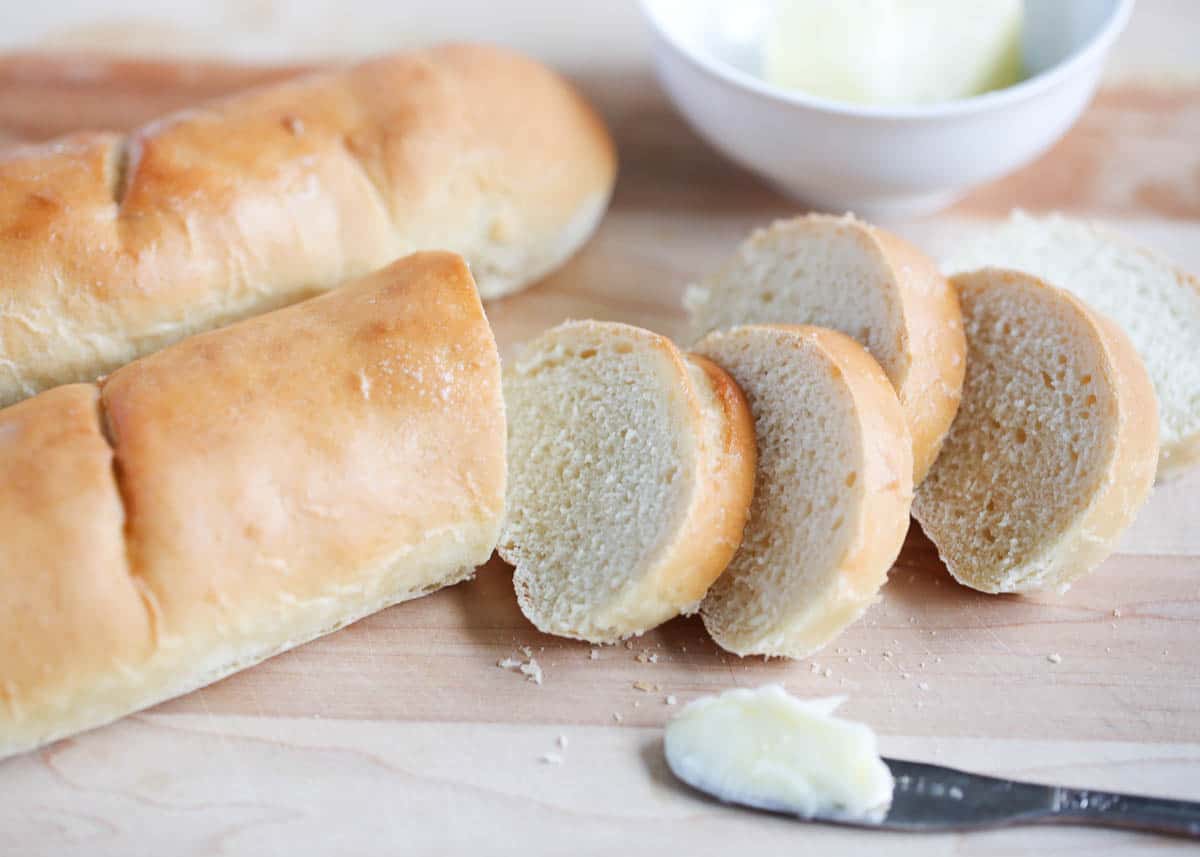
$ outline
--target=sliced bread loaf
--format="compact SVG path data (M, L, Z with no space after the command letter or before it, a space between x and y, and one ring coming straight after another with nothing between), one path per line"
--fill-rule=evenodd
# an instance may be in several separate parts
M623 324L586 321L563 324L534 339L505 371L504 386L508 417L510 477L500 555L515 566L514 582L521 610L541 631L598 642L611 642L642 632L678 614L693 612L740 542L753 490L756 454L752 421L745 398L728 375L707 360L683 355L666 337Z
M1058 215L1039 218L1016 211L1007 223L963 244L944 266L951 274L991 266L1025 271L1076 295L1091 307L1121 325L1145 364L1158 397L1160 448L1158 476L1165 479L1200 461L1200 282L1154 254L1092 224Z
M899 551L908 527L912 490L912 443L898 398L879 366L861 346L841 333L809 326L744 326L708 335L695 348L728 370L745 392L754 416L759 452L756 489L743 542L726 571L711 588L701 607L706 628L722 647L740 655L807 656L832 640L872 603Z
M964 584L984 592L1020 592L1065 586L1104 560L1151 490L1158 452L1155 395L1147 373L1127 337L1113 323L1088 309L1080 300L1029 275L995 268L956 276L968 342L967 373L961 407L939 459L917 492L913 512L953 575Z
M956 411L963 377L965 348L956 294L929 258L896 236L848 216L812 215L778 223L753 233L721 270L685 295L695 336L741 324L773 323L818 325L841 331L865 346L880 364L898 394L913 439L915 476L918 483L932 465Z

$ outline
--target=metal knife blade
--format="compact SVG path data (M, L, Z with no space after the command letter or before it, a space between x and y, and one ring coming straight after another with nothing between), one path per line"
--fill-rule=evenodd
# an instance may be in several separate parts
M1080 824L1143 830L1200 839L1200 803L1029 783L976 774L929 764L885 758L895 780L894 799L886 815L877 823L863 825L895 830L936 832L1039 823Z

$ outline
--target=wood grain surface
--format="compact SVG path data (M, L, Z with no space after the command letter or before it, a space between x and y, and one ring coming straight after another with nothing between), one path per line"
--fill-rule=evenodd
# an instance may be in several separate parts
M675 620L627 646L597 648L539 635L517 610L508 566L493 560L473 582L388 610L217 684L116 724L0 764L0 855L173 854L719 854L759 847L765 853L938 855L1195 853L1186 843L1122 833L1045 829L914 838L807 826L721 806L675 785L661 760L661 726L679 703L725 688L781 682L798 695L848 695L845 713L873 724L890 753L1012 776L1200 799L1200 473L1158 488L1114 558L1063 596L988 597L954 584L915 525L880 602L836 643L809 662L742 660L717 651L696 620ZM578 76L611 122L622 152L622 174L611 213L585 251L536 288L487 307L504 353L549 325L570 317L611 317L679 335L681 290L726 255L749 230L798 208L713 153L680 122L641 66ZM1200 87L1139 85L1109 87L1065 140L1034 166L974 193L938 218L888 224L937 254L1014 207L1066 210L1098 217L1200 271ZM303 71L301 67L235 67L209 62L144 61L27 53L0 59L0 140L42 139L83 127L128 128L167 109ZM525 645L545 670L541 686L495 664ZM561 734L569 740L562 764L543 763Z

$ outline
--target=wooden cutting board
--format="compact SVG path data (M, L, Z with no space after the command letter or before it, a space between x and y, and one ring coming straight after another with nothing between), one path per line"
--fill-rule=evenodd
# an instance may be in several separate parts
M875 726L888 753L1028 778L1200 799L1200 473L1159 488L1115 557L1064 596L987 597L955 585L915 526L878 606L811 662L740 660L717 651L696 620L676 620L628 646L601 649L540 635L519 614L509 568L495 560L474 581L390 610L191 695L50 748L0 763L0 854L544 854L786 853L981 854L1186 853L1183 842L1058 828L912 838L808 826L722 807L675 785L661 760L660 727L679 703L725 688L781 682L798 695L848 695L845 713ZM503 350L567 317L612 318L680 334L682 288L732 250L747 231L797 207L717 157L673 114L644 70L580 80L609 118L621 148L622 173L611 212L592 243L562 270L531 290L487 307ZM937 253L1017 205L1036 210L1060 208L1105 219L1200 271L1200 87L1106 89L1069 137L1033 167L979 191L937 219L887 224ZM0 140L41 139L82 127L127 127L173 107L301 70L105 60L89 56L31 55L0 58ZM545 671L540 686L496 663L525 646ZM562 753L561 765L539 761L550 752Z

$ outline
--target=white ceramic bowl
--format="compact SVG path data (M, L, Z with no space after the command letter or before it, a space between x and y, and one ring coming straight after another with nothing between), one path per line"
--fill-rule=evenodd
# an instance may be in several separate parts
M774 6L771 0L641 0L654 34L656 67L665 90L693 127L718 150L808 205L838 212L850 210L870 218L928 212L948 205L973 186L1015 170L1047 150L1075 122L1095 91L1108 50L1127 22L1135 0L1025 0L1024 62L1029 76L1017 85L978 96L929 106L879 107L848 104L776 87L759 77L762 49Z

